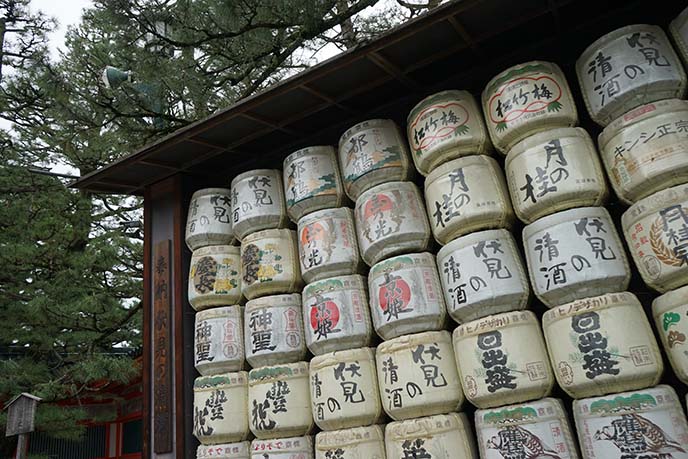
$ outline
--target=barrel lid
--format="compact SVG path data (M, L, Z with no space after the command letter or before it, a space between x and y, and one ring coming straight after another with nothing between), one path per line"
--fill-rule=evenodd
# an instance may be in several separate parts
M344 446L354 446L362 443L366 443L376 441L380 442L384 441L384 434L383 427L379 425L370 425L372 426L357 427L346 429L330 431L324 431L317 434L315 440L315 446L316 450L327 450Z
M353 219L353 210L347 207L338 207L334 208L330 208L318 210L307 214L302 217L298 222L298 226L306 225L319 220L331 217L340 218L345 218L349 217Z
M428 186L437 180L449 174L456 169L474 166L479 166L486 167L496 174L501 174L501 170L497 162L493 157L485 155L470 155L466 156L463 156L439 165L428 174L425 180L425 189L427 190Z
M608 211L603 207L580 207L566 210L542 217L530 224L526 225L523 229L522 234L524 241L535 233L552 227L559 224L581 219L587 217L598 217L605 218L611 221L611 217Z
M610 293L598 296L576 300L566 304L552 308L546 311L543 316L543 326L548 326L549 324L564 318L572 317L580 313L592 310L597 311L613 307L626 306L637 307L642 309L642 305L636 296L629 292L618 292L616 293Z
M419 261L424 262L433 266L435 265L435 255L428 252L422 252L420 253L413 253L396 256L379 262L372 266L369 273L368 279L387 271L392 271L416 266L414 262Z
M214 254L226 254L240 256L240 247L232 245L212 245L203 247L197 249L192 252L192 257L204 256Z
M207 445L199 445L197 449L197 459L207 458L228 459L244 459L249 457L250 453L250 441L244 441L242 442Z
M271 295L258 298L247 301L246 306L245 304L246 311L251 311L255 309L274 307L287 307L292 306L297 307L301 307L301 294L295 293L287 294Z
M468 432L468 421L464 413L451 413L431 416L388 423L385 429L385 436L387 440L397 441L407 439L411 437L415 438L420 437L428 437L450 431L457 430Z
M284 159L283 164L283 169L287 170L286 169L289 164L295 160L306 155L310 154L325 155L332 156L333 160L335 160L335 150L333 146L329 145L317 145L315 146L309 146L295 151L290 154Z
M456 238L448 243L439 250L437 254L437 259L441 260L453 252L473 245L481 241L496 239L508 239L515 243L512 233L505 229L493 229L489 230L480 231Z
M252 369L248 374L249 385L261 384L275 380L285 380L297 377L307 377L308 373L308 362L302 361L299 362L269 366L265 366Z
M688 285L672 290L656 298L652 303L653 315L659 315L667 311L683 305L688 305Z
M267 229L259 231L246 235L242 240L242 244L254 242L263 239L271 238L278 239L289 239L296 240L296 233L294 230L286 229Z
M659 403L657 399L660 395L664 401L661 405L672 407L682 413L676 392L671 386L661 384L651 388L582 399L573 401L573 411L577 416L590 417L603 416L627 412L635 412L653 410ZM667 403L670 399L674 403Z
M592 139L585 129L578 127L560 127L539 132L529 136L518 142L509 150L505 162L506 168L517 157L529 150L535 148L552 140L556 139L576 137L590 142L593 148Z
M214 307L207 309L202 310L197 312L195 317L196 321L202 320L206 320L214 318L222 318L226 317L235 316L241 317L243 315L242 306L237 305L228 306Z
M420 101L412 108L407 117L407 124L410 124L413 119L425 108L429 105L436 102L438 100L464 100L468 99L475 103L475 100L473 96L469 91L463 90L445 90L429 95Z
M379 193L388 191L392 191L396 190L416 192L420 198L419 188L415 183L406 181L393 181L391 182L385 182L375 186L371 188L360 194L357 200L357 205L360 201L362 203L370 196Z
M539 321L533 312L529 310L520 310L491 315L460 325L454 330L453 335L454 340L460 340L493 330L504 329L508 327L516 326L531 325L535 324L539 329Z
M306 285L302 292L304 297L313 295L317 293L333 291L342 288L346 282L350 283L352 287L351 288L362 290L367 289L366 277L356 274L354 275L340 276L323 279Z
M346 130L340 137L338 145L340 150L342 148L342 144L345 143L350 135L365 128L380 127L385 127L389 128L398 129L397 124L393 120L389 119L371 119L360 122ZM367 126L363 126L367 124Z
M525 74L538 72L563 74L561 70L557 64L551 62L545 61L534 60L509 67L498 74L489 81L482 94L483 105L499 87L515 76Z
M239 182L247 178L258 175L272 175L280 179L282 175L282 171L278 169L253 169L255 170L250 170L237 175L232 179L231 186L233 187ZM278 191L282 191L280 186Z
M248 378L248 373L245 371L238 371L240 372L226 373L210 376L201 376L195 379L193 390L196 391L203 391L209 389L213 389L225 387L244 386L246 385Z
M475 422L476 426L494 425L520 425L529 423L540 422L552 419L566 419L566 414L563 403L559 399L551 398L544 398L536 401L499 407L488 409L476 410L475 415Z
M310 362L310 371L317 371L321 369L336 365L342 362L348 362L356 360L366 360L373 361L375 356L375 349L366 347L365 348L361 348L337 351L316 356L313 357Z
M638 201L627 209L622 215L621 220L623 228L627 229L643 218L662 209L678 202L688 201L688 184L684 184L677 186L666 188Z
M209 195L219 194L224 195L231 195L231 190L227 188L206 188L195 191L191 198L192 200L198 198Z
M393 353L415 347L419 344L428 343L434 343L443 342L448 343L451 347L451 333L445 330L439 331L431 331L413 334L411 335L403 335L384 342L378 345L377 350L378 357L381 354Z

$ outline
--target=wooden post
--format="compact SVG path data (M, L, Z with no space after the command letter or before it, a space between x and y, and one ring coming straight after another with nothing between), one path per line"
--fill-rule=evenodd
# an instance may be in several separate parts
M15 459L26 459L27 455L28 445L28 434L19 434L17 437L17 443L16 454Z

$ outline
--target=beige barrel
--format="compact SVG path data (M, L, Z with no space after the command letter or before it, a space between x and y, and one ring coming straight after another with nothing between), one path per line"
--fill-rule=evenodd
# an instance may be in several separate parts
M462 413L449 413L388 423L385 429L385 435L386 457L390 459L404 458L431 459L477 459L478 455L468 418Z
M318 355L336 351L370 346L373 335L373 330L368 303L367 281L365 277L358 275L350 275L326 279L309 284L305 287L302 294L303 314L303 320L307 347L314 355Z
M218 444L212 445L199 445L197 449L196 459L250 459L250 441L245 441L243 442Z
M248 408L251 414L249 425L251 431L258 439L271 439L285 437L306 435L311 431L314 425L311 413L308 374L308 362L298 362L284 365L267 366L251 370L248 375Z
M287 212L292 221L296 223L305 215L321 209L340 207L346 200L335 151L332 146L311 146L299 150L286 157L283 163L283 179L286 202Z
M521 310L527 307L530 295L530 286L520 253L513 236L508 230L498 229L477 232L455 239L440 249L437 255L437 264L447 309L452 318L459 323L463 323L494 314L516 310Z
M632 257L645 283L650 287L662 293L688 284L688 184L665 189L639 201L628 209L622 216L622 228Z
M688 6L670 23L668 28L676 50L684 63L684 66L688 66Z
M384 434L384 427L379 425L371 425L373 426L357 427L347 429L321 432L316 435L315 442L315 458L318 459L386 459L385 453Z
M628 287L630 276L630 269L624 249L608 211L601 207L587 207L567 210L544 217L525 227L522 234L529 275L534 294L549 308L583 298L624 290Z
M251 459L314 459L313 442L312 436L303 436L299 437L279 438L262 440L257 438L251 442Z
M617 195L625 203L635 202L665 188L688 182L688 102L683 100L669 99L640 106L618 118L606 127L599 137L600 151L611 183Z
M488 83L482 94L482 106L491 140L496 149L505 155L518 142L528 136L538 132L555 128L575 126L578 122L577 110L566 78L559 66L553 63L540 61L532 61L511 67L498 74Z
M209 445L244 441L249 437L248 388L248 374L244 371L233 373L227 373L219 375L198 377L194 382L193 418L194 422L193 434L203 445Z
M441 244L446 244L454 238L476 231L495 228L510 228L514 220L514 215L505 179L502 170L493 158L483 155L472 155L453 160L439 166L428 175L425 181L425 201L431 228L435 239Z
M402 335L442 329L446 323L447 314L434 255L425 253L401 255L378 263L371 268L368 279L369 302L373 324L378 335L386 340L394 338Z
M390 119L374 119L362 122L350 128L340 137L338 155L345 191L352 200L356 201L363 192L384 182L409 180L414 176L406 140L398 126Z
M215 306L238 304L242 298L241 287L241 259L239 247L228 245L217 245L203 247L193 251L190 263L188 282L188 301L197 312Z
M604 127L625 113L643 104L669 98L680 98L685 94L686 84L686 74L666 35L659 26L640 24L625 26L604 35L589 46L576 61L576 71L585 104L591 119Z
M245 172L236 176L231 182L232 202L232 222L234 235L241 241L248 234L267 229L285 228L289 221L287 216L282 179L282 171L273 169L258 169Z
M338 351L313 357L310 363L310 383L313 418L320 429L328 431L371 425L380 421L383 415L376 373L375 358L375 350L370 348L360 348L351 350Z
M427 249L431 241L431 232L423 202L417 186L410 182L391 182L376 186L363 193L356 202L355 211L355 218L357 234L362 258L370 266L384 259L397 254L412 252L419 252Z
M231 243L234 239L231 216L232 212L230 190L225 188L207 188L196 191L192 196L187 217L185 241L191 251L210 245L226 245Z
M579 459L574 431L570 426L564 405L559 399L545 398L540 400L526 403L476 411L475 416L476 435L481 457L486 459L519 458L540 458Z
M675 374L684 384L688 384L688 345L687 341L688 333L688 285L666 293L656 298L652 304L652 311L656 327L662 344Z
M308 283L331 277L362 273L364 265L360 257L357 238L354 223L354 215L352 210L348 208L335 208L320 210L309 214L299 220L297 233L300 265L303 279Z
M652 388L573 401L573 412L583 459L631 458L636 459L684 459L688 457L688 425L678 397L674 389L666 385L660 385Z
M245 356L243 334L243 307L235 305L235 306L212 308L196 313L195 322L194 345L194 362L196 370L203 376L244 370Z
M554 384L554 379L538 318L530 311L516 311L490 316L459 326L453 333L454 352L465 397L478 408L488 408L508 404L519 403L544 397L550 393Z
M410 112L407 119L407 135L411 153L416 168L422 175L426 175L439 165L462 156L477 154L489 155L493 150L480 108L470 92L463 90L448 90L433 94L420 101Z
M242 272L242 292L248 300L262 296L279 293L291 293L300 291L303 285L299 267L297 241L295 231L284 229L271 229L250 234L244 238L241 245Z
M451 334L447 331L433 331L410 335L405 335L382 343L378 346L376 354L377 376L384 409L388 416L397 421L407 419L446 413L459 410L464 400L456 366L452 345Z
M622 292L582 299L547 311L543 317L543 328L551 360L559 386L575 399L649 387L658 383L663 370L661 354L648 320L638 299L632 293Z
M515 144L507 156L505 164L507 182L514 210L519 219L527 224L547 215L571 208L603 205L608 196L608 190L603 169L595 146L589 134L583 128L557 128L532 135Z

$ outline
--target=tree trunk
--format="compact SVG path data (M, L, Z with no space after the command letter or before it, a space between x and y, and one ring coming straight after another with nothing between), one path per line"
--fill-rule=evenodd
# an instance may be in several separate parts
M0 21L0 84L2 81L2 71L3 67L4 49L4 39L6 31L6 19L2 18Z

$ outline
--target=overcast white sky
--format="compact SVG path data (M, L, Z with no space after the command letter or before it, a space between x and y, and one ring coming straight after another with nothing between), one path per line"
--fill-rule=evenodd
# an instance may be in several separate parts
M78 23L81 16L82 10L93 3L89 0L31 0L30 6L34 10L38 10L42 11L47 15L54 18L58 21L58 27L50 37L50 44L54 51L64 45L64 36L68 26Z

